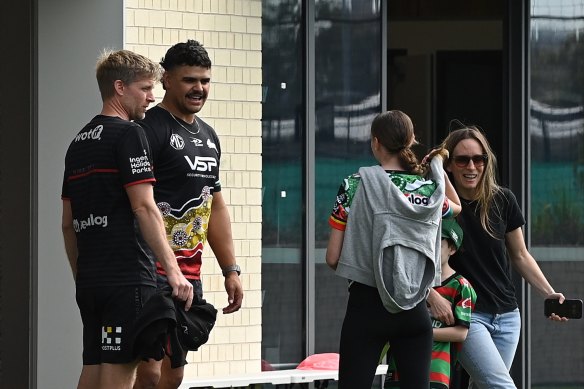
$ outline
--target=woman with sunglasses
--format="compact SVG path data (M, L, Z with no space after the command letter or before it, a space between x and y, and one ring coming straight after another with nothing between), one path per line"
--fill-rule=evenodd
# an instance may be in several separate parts
M514 194L509 190L498 185L496 181L496 158L485 136L474 125L450 132L441 146L449 151L449 159L443 164L455 187L462 204L462 212L456 217L466 236L461 249L450 258L451 266L471 282L478 296L468 334L458 359L471 377L471 388L516 388L509 372L520 336L521 321L512 280L511 264L520 275L544 297L564 300L564 296L554 290L527 249L523 238L522 227L525 221ZM455 324L449 303L437 293L431 290L428 302L433 316L450 325ZM557 321L568 320L552 314L551 319Z

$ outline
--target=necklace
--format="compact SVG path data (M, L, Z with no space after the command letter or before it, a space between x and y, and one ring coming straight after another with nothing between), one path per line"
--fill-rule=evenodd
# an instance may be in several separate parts
M194 132L185 127L162 103L157 104L166 111L174 120L179 125L190 134L195 135L199 133L200 131L200 127L197 121L196 116L194 118L194 124L195 124L197 128L196 132Z

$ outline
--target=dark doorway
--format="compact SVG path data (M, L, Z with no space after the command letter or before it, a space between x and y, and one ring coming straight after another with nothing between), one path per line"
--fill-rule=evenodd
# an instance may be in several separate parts
M34 243L31 235L34 228L33 203L31 186L34 179L35 161L31 157L31 146L34 142L33 125L35 115L33 103L34 97L34 39L36 26L34 15L35 1L25 0L2 6L0 17L0 47L9 48L10 54L5 55L0 66L0 73L11 75L3 80L0 98L0 128L2 132L0 142L0 389L36 387L32 385L35 363L31 351L35 345L30 324L34 309L31 300L32 291L31 282L33 250Z
M504 1L471 0L463 2L391 0L388 4L388 44L387 67L388 109L401 109L413 118L417 139L429 148L440 142L448 132L450 120L457 119L464 123L477 125L485 131L499 159L503 158L504 151L502 138L504 122L504 71L504 21L506 10Z
M475 51L436 51L436 92L435 96L436 118L436 134L438 142L444 138L453 127L450 123L454 118L466 125L476 125L484 131L496 155L501 158L503 152L502 143L503 113L503 93L502 54L501 50Z

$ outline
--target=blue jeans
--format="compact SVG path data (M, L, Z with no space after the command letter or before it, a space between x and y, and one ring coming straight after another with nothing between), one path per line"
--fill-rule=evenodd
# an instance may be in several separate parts
M518 343L521 329L521 321L519 309L513 311L501 314L490 314L479 312L472 312L471 323L467 337L463 344L459 359L462 365L471 377L469 388L494 389L499 388L509 389L510 388L517 389L509 373Z

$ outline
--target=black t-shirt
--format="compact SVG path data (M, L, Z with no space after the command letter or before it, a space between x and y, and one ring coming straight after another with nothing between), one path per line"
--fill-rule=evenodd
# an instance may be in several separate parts
M163 216L168 241L175 254L180 268L185 277L191 279L200 279L201 256L207 239L208 225L210 219L213 194L221 190L219 175L221 149L218 137L214 129L199 118L195 118L196 122L190 125L159 106L156 106L147 111L145 119L138 122L144 129L151 147L153 159L153 168L156 179L154 190L154 197ZM165 274L158 262L157 267L159 272Z
M81 130L73 140L68 149L65 160L65 168L62 191L62 199L70 200L73 216L73 224L76 234L78 251L77 270L77 287L81 288L122 285L146 285L155 286L156 282L153 262L147 254L148 249L139 231L125 188L139 183L154 182L148 143L142 128L136 124L116 117L98 115Z
M490 213L491 225L495 233L496 238L488 234L481 225L477 201L469 201L462 199L462 211L457 219L464 232L462 247L451 257L449 262L454 269L470 281L477 294L476 311L495 314L513 311L517 306L514 287L512 281L511 265L508 258L505 243L505 234L524 225L525 221L514 194L505 187L495 195L494 204Z

